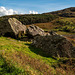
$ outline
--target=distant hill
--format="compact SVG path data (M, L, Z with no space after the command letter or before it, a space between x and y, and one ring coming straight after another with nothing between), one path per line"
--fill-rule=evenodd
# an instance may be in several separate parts
M45 14L26 14L24 15L12 15L0 17L0 25L4 23L5 24L6 24L6 20L8 20L10 18L16 18L17 19L25 25L37 23L43 23L50 22L58 17L56 15L48 14L49 15Z
M68 8L61 10L51 12L45 13L42 14L50 14L57 15L63 17L75 17L75 7L72 7Z

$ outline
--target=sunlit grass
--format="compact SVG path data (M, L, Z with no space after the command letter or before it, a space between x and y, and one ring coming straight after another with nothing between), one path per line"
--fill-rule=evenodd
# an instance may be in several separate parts
M66 74L65 70L62 69L57 66L59 66L58 64L63 62L59 61L61 59L55 59L51 57L47 57L46 58L45 53L42 52L41 49L36 48L31 45L31 42L26 41L26 42L18 40L17 40L10 38L4 37L0 37L0 75L2 75L3 72L5 75L52 75L57 74L55 75L60 74L58 75L62 74L60 75Z
M58 62L58 61L50 57L46 58L48 57L44 57L42 53L40 49L36 49L36 48L31 46L31 42L25 42L18 40L13 39L4 37L0 37L0 56L1 54L4 59L5 57L5 59L9 64L9 61L11 65L12 64L16 67L20 68L20 67L25 70L26 68L27 70L27 67L28 69L27 71L31 74L31 71L33 71L33 73L41 74L45 72L41 71L43 70L41 69L45 67L43 65L41 68L34 66L34 67L30 65L36 64L37 62L37 66L40 62L40 65L38 66L41 66L41 64L46 65L46 64L50 66L53 71L54 73L54 70L51 66L53 64ZM16 55L19 55L20 57L21 52L23 56L21 57L24 59L21 60L20 58L16 58ZM24 60L25 58L26 62L27 62L26 67L24 64L21 63L25 63ZM40 71L36 70L38 69L42 70ZM30 68L29 68L28 67L27 64L28 65L29 65ZM27 57L29 59L26 60ZM30 69L31 67L33 70ZM23 57L27 56L26 57L26 58ZM29 60L30 63L28 63ZM40 55L41 53L42 55Z

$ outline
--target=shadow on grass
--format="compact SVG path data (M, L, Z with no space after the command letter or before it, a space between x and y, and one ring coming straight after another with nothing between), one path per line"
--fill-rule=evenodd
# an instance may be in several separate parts
M54 59L57 59L49 55L45 52L40 49L41 48L36 48L36 47L30 44L26 44L24 45L28 45L30 50L38 55L40 55L44 57L50 58L50 57Z
M32 46L31 44L26 44L24 45L28 45L30 50L38 55L40 55L44 57L56 59L54 60L58 60L56 61L59 63L51 65L54 67L54 68L58 66L60 67L61 62L62 64L66 64L67 66L67 62L69 66L70 65L75 66L75 58L68 58L64 57L60 58L49 56L51 55L46 54L46 52L44 52L40 49L35 47L36 46Z

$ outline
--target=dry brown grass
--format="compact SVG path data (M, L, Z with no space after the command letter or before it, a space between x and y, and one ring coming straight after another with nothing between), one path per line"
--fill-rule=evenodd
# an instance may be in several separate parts
M63 58L65 59L61 59L62 63L59 63L58 66L55 67L56 71L56 75L75 75L75 59L73 58L69 59Z
M66 37L65 35L65 38L69 40L73 45L74 47L75 45L75 38L70 37Z
M29 65L31 67L35 70L37 70L40 75L40 72L44 74L42 75L54 75L54 71L51 66L46 64L40 60L38 60L34 58L32 58L28 56L21 52L17 52L19 53L14 53L12 59L18 63L20 65L24 67L25 65ZM65 74L70 75L74 75L75 71L75 69L73 65L75 63L70 63L70 60L68 60L65 64L61 63L60 62L59 67L56 67L56 75L61 75L59 74L63 75L67 75ZM33 70L33 72L34 72L34 71Z
M59 61L57 63L55 62L49 65L49 63L53 62L54 60L49 59L52 60L50 61L46 59L48 59L47 57L43 58L42 56L42 59L40 55L40 58L39 55L34 56L36 55L35 54L31 52L30 51L30 50L27 45L25 45L25 43L25 42L15 40L8 38L9 39L5 38L1 37L3 38L0 38L0 50L1 48L0 54L2 54L2 55L6 60L7 63L9 63L9 66L12 65L16 66L18 68L24 69L25 72L29 73L29 75L55 75L53 74L58 75L74 75L75 73L75 61L74 63L70 63L70 61L66 61L68 62L66 63L63 62L64 58L63 57L62 61L57 60ZM47 60L47 61L42 60L45 59ZM36 49L33 50L38 51ZM21 50L25 49L24 50L24 51ZM9 40L9 44L8 42ZM38 56L39 58L37 58ZM26 43L27 44L29 43ZM29 53L31 54L28 54Z
M28 66L26 67L26 65L29 65L31 68L33 68L34 70L37 71L38 73L36 73L37 75L40 75L41 72L43 75L54 75L54 73L53 73L54 71L53 71L53 68L50 65L48 65L43 62L41 60L37 60L37 59L32 58L24 54L24 53L21 52L16 52L12 54L9 59L11 58L11 59L13 59L13 63L15 63L16 62L19 65L19 67L28 68ZM14 62L14 61L16 61ZM34 71L33 71L34 72ZM35 73L34 74L35 74Z
M75 73L75 66L74 68L75 64L70 62L70 60L68 60L64 63L59 63L57 68L57 65L56 64L55 69L57 71L54 72L53 68L49 65L45 63L40 60L33 58L32 58L29 56L21 52L17 52L16 50L15 54L13 51L12 55L10 54L11 55L7 54L6 53L5 58L8 59L7 61L12 59L13 60L12 63L13 64L17 63L17 66L22 68L27 70L25 71L29 73L29 75L41 75L41 73L44 75L55 75L53 74L58 75L74 75ZM73 61L74 61L74 60L73 59ZM33 69L30 69L31 68ZM55 72L56 72L56 73L55 74Z
M60 68L55 69L58 71L56 72L59 72L64 75L64 74L69 75L74 75L75 73L75 67L74 69L75 66L73 65L74 63L71 64L70 62L72 61L70 61L64 64L60 64Z
M51 22L47 22L49 23L39 23L33 24L43 29L50 30L54 29L55 28L59 26L57 25L55 25ZM28 27L31 25L26 25Z

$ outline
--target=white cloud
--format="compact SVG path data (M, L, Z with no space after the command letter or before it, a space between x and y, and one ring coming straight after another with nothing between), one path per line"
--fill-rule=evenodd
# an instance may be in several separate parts
M1 6L0 9L0 16L10 15L19 14L26 14L26 12L24 13L20 12L20 13L17 11L15 11L12 9L7 10L5 7ZM34 11L29 11L29 14L38 14L38 12Z
M0 16L9 15L18 14L18 12L13 10L14 9L9 9L8 11L5 7L1 6L0 9Z
M29 11L29 14L32 14L32 11Z
M33 11L29 11L29 14L38 14L38 12Z
M19 14L23 14L25 13L21 13Z

